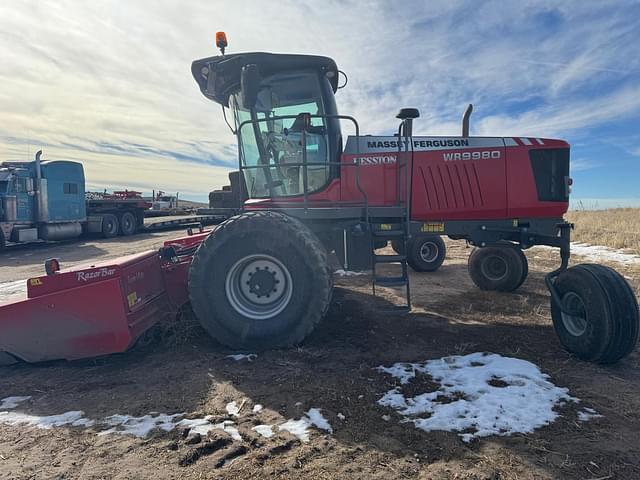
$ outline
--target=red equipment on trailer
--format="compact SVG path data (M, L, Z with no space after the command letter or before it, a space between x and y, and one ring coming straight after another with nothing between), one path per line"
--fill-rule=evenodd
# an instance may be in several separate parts
M373 290L379 287L402 288L406 302L392 310L400 314L411 310L408 265L426 270L433 252L425 248L434 234L464 239L476 247L468 260L471 278L481 289L511 291L519 287L528 274L525 250L535 244L560 248L560 266L544 278L551 294L552 321L563 346L581 359L611 364L629 354L636 345L640 321L636 298L624 278L610 268L596 265L579 265L568 269L571 226L561 218L567 210L571 183L569 175L569 145L561 140L521 137L474 137L469 135L469 108L465 114L461 136L431 137L413 136L413 121L420 116L417 108L400 109L397 134L385 137L361 136L355 119L337 114L334 95L339 87L340 72L332 59L320 56L249 53L227 55L193 61L191 71L203 95L232 111L239 150L239 173L247 198L241 213L221 223L215 230L168 243L162 250L29 280L28 296L0 307L0 352L29 361L57 358L77 358L125 350L151 325L189 300L197 318L212 337L233 348L258 349L285 347L302 342L328 310L333 284L327 255L334 253L346 270L372 269ZM351 122L356 132L342 145L341 122ZM393 241L398 254L382 256L376 248ZM380 264L396 265L397 273L391 276L380 273ZM226 47L226 39L219 35L221 48Z

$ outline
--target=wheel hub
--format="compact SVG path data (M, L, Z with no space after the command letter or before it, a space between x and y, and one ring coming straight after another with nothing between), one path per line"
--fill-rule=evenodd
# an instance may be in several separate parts
M507 264L504 259L498 256L493 255L488 257L484 261L481 266L481 270L484 276L490 279L495 281L500 280L506 276L508 272L508 268Z
M420 249L420 256L424 262L429 263L433 262L437 257L439 252L438 247L435 243L431 242L425 242Z
M579 295L573 292L568 292L563 295L562 300L563 310L573 313L569 314L562 310L561 315L562 321L565 328L570 334L577 337L585 333L588 324L586 316L586 308L582 299Z
M265 266L264 270L260 270L260 267L254 267L256 268L255 272L249 272L250 280L246 280L246 284L249 288L249 293L255 295L259 298L264 296L268 298L272 294L274 294L278 292L276 285L280 282L276 277L276 272L269 269L269 266Z
M232 307L239 313L249 318L260 320L268 319L282 312L288 304L293 292L291 276L285 265L279 260L269 255L253 254L239 260L230 268L226 278L225 286L228 300Z

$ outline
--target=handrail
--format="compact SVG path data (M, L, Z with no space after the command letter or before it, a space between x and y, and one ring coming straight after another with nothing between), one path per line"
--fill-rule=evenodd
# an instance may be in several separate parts
M307 158L306 139L306 127L301 130L303 151L302 158L302 162L288 163L287 166L292 167L303 167L303 199L306 210L308 207L308 186L307 169L309 165L313 165L349 167L355 166L356 172L355 186L364 199L365 217L368 224L369 220L369 202L368 195L361 182L361 175L360 168L361 164L360 153L360 130L358 122L354 117L346 115L328 114L305 114L309 119L316 118L343 120L349 120L354 124L355 128L356 146L355 159L354 163L344 163L340 161L316 162L308 162ZM254 119L245 120L238 125L236 131L239 141L239 145L242 145L242 130L246 125L251 124L257 125L258 122L292 119L298 118L300 114L296 115L285 115L253 120ZM243 165L242 159L244 152L239 150L239 171L251 169L269 169L275 166L268 164L258 165ZM250 193L248 186L247 187L247 193ZM260 141L256 137L256 141ZM240 208L244 209L244 205Z

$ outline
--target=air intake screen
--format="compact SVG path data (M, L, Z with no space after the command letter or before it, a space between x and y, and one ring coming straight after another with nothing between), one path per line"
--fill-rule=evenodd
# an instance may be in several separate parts
M567 181L569 177L569 148L562 149L533 149L529 151L530 159L535 179L538 197L540 201L568 201L568 188Z

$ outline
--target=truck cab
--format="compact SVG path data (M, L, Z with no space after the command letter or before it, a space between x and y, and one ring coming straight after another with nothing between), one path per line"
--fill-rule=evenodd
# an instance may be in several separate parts
M81 163L66 161L41 161L38 156L34 162L5 162L0 165L0 249L8 242L22 243L40 240L53 240L78 236L82 233L82 223L86 220L84 172Z

